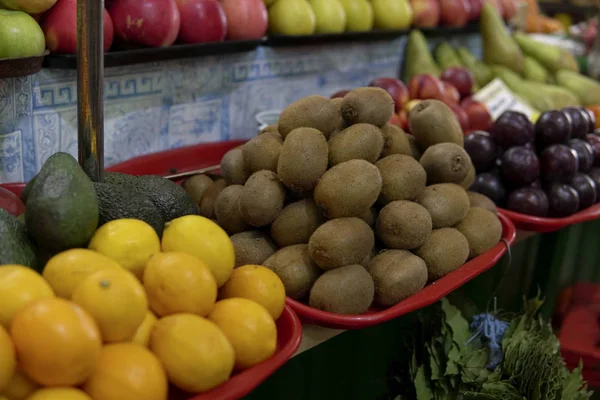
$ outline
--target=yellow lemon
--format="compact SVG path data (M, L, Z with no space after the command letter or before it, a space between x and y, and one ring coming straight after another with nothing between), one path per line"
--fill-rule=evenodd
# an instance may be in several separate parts
M148 301L143 286L134 275L123 269L116 270L106 269L94 273L86 278L73 292L72 301L79 305L91 315L98 325L103 338L105 342L113 342L129 340L134 334L145 318L148 307Z
M157 357L144 347L133 343L119 343L105 346L102 350L94 373L84 385L83 389L95 400L167 400L168 384L164 369Z
M229 379L234 366L235 357L233 348L223 332L214 323L194 314L177 314L160 319L155 325L151 334L150 349L160 360L165 369L170 382L181 389L193 393L205 391L220 385Z
M166 252L175 251L184 252L193 255L202 261L208 266L215 277L219 288L229 279L235 264L235 254L232 242L226 232L214 222L204 217L193 215L189 215L172 220L165 228L162 238L162 250Z
M32 393L38 388L38 385L29 378L21 371L17 367L17 369L10 382L4 390L0 392L10 400L24 400Z
M30 395L26 400L93 400L90 396L81 390L74 388L45 388L37 391Z
M147 311L146 315L141 325L139 326L131 340L131 342L139 344L146 347L148 346L151 332L157 320L156 316L150 311Z
M99 270L106 269L122 269L122 267L115 261L97 252L86 249L71 249L60 253L51 258L45 266L42 275L50 285L58 297L70 299L74 289L87 277L91 274Z
M219 294L222 299L237 297L253 300L266 308L274 319L277 320L283 311L285 304L285 288L280 278L271 270L264 266L252 265L247 265L235 268L230 278L220 290Z
M8 386L16 370L16 358L15 349L9 334L1 325L0 327L0 394Z
M148 296L150 307L159 317L178 313L191 313L206 316L212 309L217 297L217 287L215 279L210 270L202 261L192 255L180 252L169 252L165 253L158 253L152 256L146 267L143 280L145 289Z
M231 343L235 351L235 365L237 369L245 369L261 362L269 358L274 354L277 344L277 330L274 320L264 307L253 301L241 298L232 298L218 301L208 318L220 327Z
M140 279L142 278L144 269L150 256L160 251L160 240L155 230L148 224L140 220L132 219L121 219L111 221L101 226L95 233L90 242L88 247L114 260L124 268L131 272Z
M2 265L0 269L0 325L10 330L11 322L15 314L28 305L40 299L55 297L51 287L43 278L43 277L33 270L24 266L16 265Z

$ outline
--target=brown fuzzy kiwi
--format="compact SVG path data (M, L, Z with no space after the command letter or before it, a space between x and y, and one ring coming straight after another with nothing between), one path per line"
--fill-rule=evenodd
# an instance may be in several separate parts
M305 97L290 104L281 112L278 123L278 130L281 135L285 139L290 132L297 128L304 127L313 128L318 130L327 138L338 128L339 120L339 111L335 104L327 97L316 95Z
M277 125L267 125L266 127L262 128L260 132L259 131L259 135L268 132L274 132L278 133L278 129Z
M358 123L347 128L333 136L328 142L329 148L329 163L332 167L343 162L355 159L362 159L374 163L380 156L383 149L384 141L383 136L380 129L373 125L362 123Z
M461 127L453 111L447 105L442 102L437 100L429 99L420 102L412 108L409 114L409 125L411 133L415 138L421 149L425 149L435 144L447 142L454 143L462 147L464 143L463 132Z
M242 148L238 147L230 150L221 158L220 168L223 178L228 185L243 185L250 175L245 165Z
M301 300L307 297L314 283L322 272L310 257L307 244L298 244L281 248L264 262L264 265L275 272L284 284L286 295L296 300Z
M392 249L414 249L424 244L427 240L432 230L432 222L431 217L427 210L419 204L410 201L401 200L390 203L381 209L376 224L376 232L379 239L387 246Z
M285 199L285 190L274 172L265 170L261 170L254 173L250 176L243 188L239 201L239 206L240 214L245 221L252 226L259 227L268 225L274 221L281 211L283 207Z
M376 208L375 207L371 207L368 211L363 214L360 218L370 226L374 226L377 218L378 213Z
M257 136L246 142L242 148L243 159L247 172L252 173L261 170L266 170L277 171L277 166L280 153L283 143L282 136L275 132L268 132L261 135Z
M290 246L296 244L307 243L314 232L323 222L323 218L318 208L312 199L304 199L285 206L277 217L272 223L270 232L273 239L280 247Z
M380 127L384 126L389 120L394 112L395 103L389 93L383 89L376 87L365 87L352 90L344 97L341 106L341 115L347 125L351 125L359 123L366 123Z
M188 194L196 204L200 205L202 198L209 187L213 185L213 180L209 177L203 174L199 174L193 176L189 178L183 182L182 186Z
M296 193L301 194L312 191L316 185L320 177L324 174L327 169L328 163L328 148L326 139L320 131L312 128L298 128L289 133L282 147L277 167L277 173L282 183L291 190Z
M416 201L428 210L431 216L434 230L435 229L453 226L465 217L469 208L469 200L465 190L458 185L449 183L430 185L426 187L422 194L418 197Z
M335 166L325 172L317 184L314 193L314 199L324 216L330 219L344 217L362 217L367 210L374 204L378 197L382 186L382 180L381 175L377 167L365 160L350 160Z
M336 131L333 133L343 130L346 126L345 122L341 116L341 106L343 99L343 97L339 97L337 98L331 99L332 104L336 107L337 113L338 122Z
M413 200L419 196L425 188L427 177L426 173L422 166L414 159L410 156L401 154L394 154L381 159L375 163L381 174L383 183L381 192L379 198L379 203L385 205L392 201L401 200Z
M460 146L453 143L440 143L431 146L426 149L419 161L427 173L427 180L428 184L445 183L454 183L459 184L464 181L472 166L470 158L466 151Z
M411 156L412 152L408 138L405 132L400 127L387 123L380 129L384 139L384 145L381 153L381 157L385 157L392 154L403 154Z
M220 226L229 234L234 234L248 230L250 227L242 218L239 211L239 199L243 189L243 185L232 185L223 189L217 198L215 205L215 213L218 224Z
M379 251L375 246L368 255L361 261L360 265L362 265L365 269L369 270L369 267L371 260L377 256L378 253L379 255Z
M421 149L420 149L415 137L411 134L406 134L406 136L409 142L412 157L416 159L416 160L420 160L422 153Z
M442 228L433 230L429 238L425 244L414 251L414 253L425 261L428 271L428 279L431 281L436 280L455 270L464 264L468 258L469 254L469 244L464 235L454 228Z
M427 284L428 274L427 267L424 261L419 257L406 250L386 250L377 255L370 263L368 269L375 283L375 302L382 306L387 307L395 305L401 301L419 292Z
M340 218L328 221L316 229L310 238L308 244L309 252L312 258L318 266L324 270L329 270L352 264L359 264L367 256L374 246L374 234L371 228L362 220L358 218Z
M234 247L235 255L235 267L246 265L262 265L269 258L277 252L277 246L273 243L271 239L267 234L257 230L252 230L238 233L231 236L230 239Z
M460 184L460 186L464 188L466 191L474 182L476 177L476 173L475 169L471 163L471 165L465 178Z
M476 207L482 208L497 214L497 208L494 202L486 196L476 192L468 191L467 192L471 208Z
M208 187L203 196L201 201L200 206L201 215L208 218L215 219L215 205L218 197L221 191L227 187L226 182L222 179L216 179L212 185Z
M471 258L476 257L492 248L500 241L502 234L502 225L496 214L488 210L478 207L470 208L465 218L453 227L465 236L469 244L470 251L469 256Z
M314 308L332 313L345 314L361 314L367 311L372 304L375 290L373 279L363 266L354 264L342 267L326 272L317 279L310 291L309 301L309 305Z

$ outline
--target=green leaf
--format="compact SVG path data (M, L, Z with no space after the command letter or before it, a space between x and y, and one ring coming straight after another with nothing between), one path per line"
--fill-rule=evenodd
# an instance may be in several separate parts
M461 313L460 310L452 305L446 297L441 300L442 309L445 315L445 322L449 327L452 333L453 340L460 348L464 347L472 336L470 331L468 322L464 318Z
M416 390L417 400L434 400L433 393L429 384L429 380L426 378L425 373L424 366L420 366L417 371L417 373L414 382L415 388Z

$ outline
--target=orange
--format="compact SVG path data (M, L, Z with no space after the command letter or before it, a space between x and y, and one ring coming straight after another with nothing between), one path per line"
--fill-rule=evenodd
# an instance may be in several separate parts
M149 343L151 332L157 320L156 316L150 311L147 311L146 315L141 325L139 326L131 340L131 342L139 344L143 346L147 347Z
M13 376L9 384L1 393L5 396L10 400L24 400L32 393L38 388L38 385L29 378L21 371L17 367L17 370Z
M84 382L94 370L102 345L99 329L93 319L79 306L66 300L58 298L52 298L37 301L21 311L15 316L11 329L11 336L16 349L19 364L25 373L35 381L45 386L75 386Z
M158 253L151 257L146 267L143 280L145 289L147 293L150 307L159 317L178 313L193 313L205 317L212 309L217 297L217 287L216 282L209 268L201 261L192 255L181 252L169 252L165 253Z
M92 400L92 398L87 394L79 389L73 388L45 388L37 391L30 395L26 400Z
M13 344L9 334L1 325L0 327L0 394L8 386L16 370L16 356Z
M83 386L84 390L95 400L167 400L168 384L164 369L156 356L144 347L133 343L119 343L105 346L102 350L96 369L93 374Z
M170 382L181 389L191 393L204 392L228 381L234 366L234 350L224 334L214 323L194 314L177 314L160 319L155 325L151 333L150 346L151 351L156 355L164 366Z
M273 271L266 267L257 265L246 265L235 269L230 278L220 290L220 298L226 299L227 298L238 297L252 300L264 306L275 320L279 318L285 306L285 288L280 278Z
M49 298L54 297L54 293L48 283L35 271L27 267L19 265L3 265L0 269L0 325L10 330L11 322L15 314L26 306L34 302L39 299Z

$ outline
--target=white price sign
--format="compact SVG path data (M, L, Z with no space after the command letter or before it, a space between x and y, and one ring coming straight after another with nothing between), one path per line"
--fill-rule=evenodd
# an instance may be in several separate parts
M510 90L501 79L497 78L473 95L474 99L486 105L491 115L493 120L497 119L503 112L509 110L521 112L527 116L531 120L536 111L515 95Z

